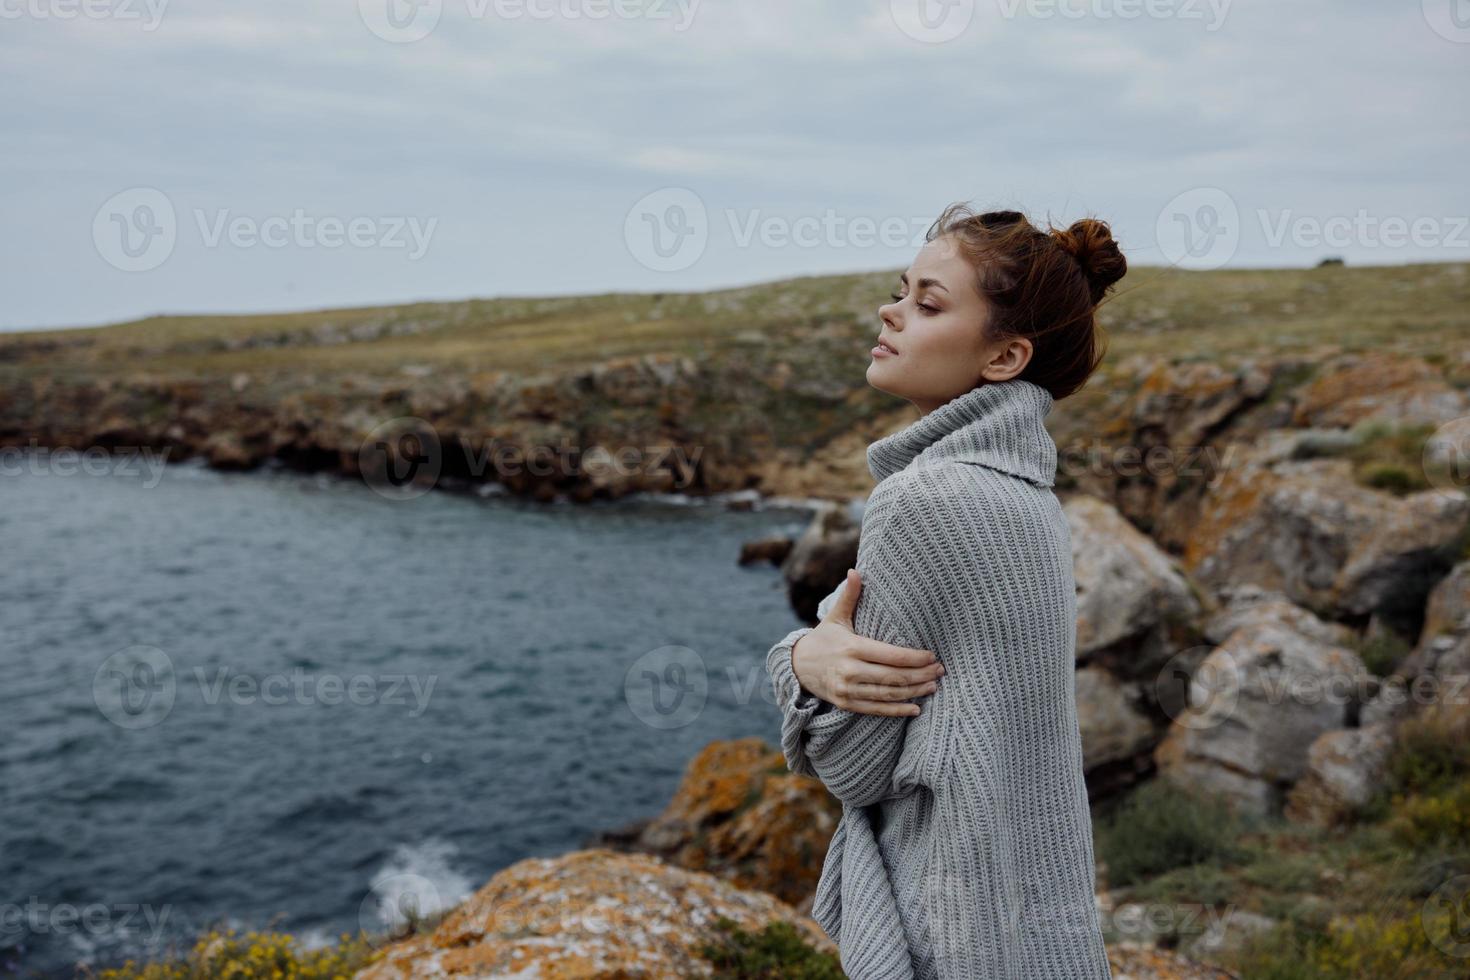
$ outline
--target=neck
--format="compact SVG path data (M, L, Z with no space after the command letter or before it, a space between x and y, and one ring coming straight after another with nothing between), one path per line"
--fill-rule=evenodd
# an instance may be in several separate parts
M869 445L867 455L869 470L877 481L904 469L951 461L985 465L1046 487L1054 486L1057 463L1056 447L1043 422L1055 402L1047 390L1031 382L1014 378L1006 381L985 383L930 410L908 426Z

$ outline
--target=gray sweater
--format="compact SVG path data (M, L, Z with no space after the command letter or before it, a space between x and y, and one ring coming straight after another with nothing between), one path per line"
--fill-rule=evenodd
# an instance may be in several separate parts
M838 945L843 967L851 980L1099 980L1110 976L1095 898L1093 842L1075 700L1074 658L1076 605L1069 528L1053 490L1057 447L1042 423L1054 403L1046 389L1016 378L973 389L868 447L867 464L877 482L864 512L856 566L864 583L854 615L855 633L895 644L934 651L947 670L914 718L853 714L819 699L800 686L791 670L791 648L810 628L796 629L769 650L766 667L783 714L781 743L790 770L819 778L844 807L826 856L812 914ZM841 586L818 606L824 617L842 591Z

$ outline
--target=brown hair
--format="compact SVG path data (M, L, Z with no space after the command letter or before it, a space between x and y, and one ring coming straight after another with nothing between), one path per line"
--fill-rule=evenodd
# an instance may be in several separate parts
M1058 401L1078 391L1100 364L1105 350L1099 349L1095 310L1109 290L1127 272L1127 263L1104 221L1084 217L1063 230L1049 225L1043 232L1018 211L992 211L978 214L961 202L947 206L926 233L926 242L942 236L952 236L965 258L976 268L976 290L989 306L987 329L994 337L1025 337L1033 342L1033 356L1018 377L1046 388Z

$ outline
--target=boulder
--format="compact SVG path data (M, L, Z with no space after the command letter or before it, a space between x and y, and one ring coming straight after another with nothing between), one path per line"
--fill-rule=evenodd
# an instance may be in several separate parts
M1293 602L1341 618L1366 619L1374 611L1386 617L1403 633L1410 624L1415 633L1428 591L1449 568L1455 547L1470 517L1470 499L1428 490L1399 497L1362 486L1353 481L1351 462L1339 458L1291 459L1291 454L1302 433L1276 433L1240 457L1206 501L1184 556L1186 567L1209 589L1245 584L1280 593Z
M1324 732L1348 727L1371 680L1356 652L1284 626L1267 614L1238 626L1201 664L1189 684L1189 706L1176 718L1154 755L1161 775L1183 787L1219 795L1243 813L1279 814L1286 790L1307 772L1309 747Z
M770 895L738 888L712 875L673 867L651 856L591 848L552 858L528 858L505 868L431 930L386 945L382 957L357 974L358 980L464 977L553 977L568 980L625 980L636 977L712 977L713 965L698 953L701 945L721 938L714 922L723 915L743 930L757 932L773 922L788 922L813 948L835 955L835 946L816 923Z
M246 470L255 467L260 462L244 444L239 434L231 431L221 431L209 436L203 447L203 452L211 467L224 470Z
M1101 665L1120 678L1151 680L1173 655L1197 642L1192 626L1203 610L1201 598L1177 563L1108 503L1089 495L1074 495L1063 505L1071 537L1077 595L1077 658L1080 665Z
M1122 942L1108 947L1107 951L1112 980L1238 980L1235 975L1210 965L1200 963L1176 952L1161 949L1151 944L1140 942Z
M841 806L819 780L789 772L781 751L754 737L709 743L688 765L683 780L665 810L651 820L602 836L594 843L650 853L680 867L714 873L741 887L762 889L806 911L815 890L827 849L841 815Z
M1204 931L1185 946L1184 951L1190 958L1207 962L1227 961L1236 954L1240 953L1249 941L1275 928L1278 924L1278 920L1246 910L1230 907L1224 912L1210 919Z
M1367 421L1435 425L1470 412L1470 395L1448 384L1442 370L1420 359L1382 353L1356 354L1344 354L1328 362L1310 383L1296 393L1292 425L1299 427L1351 427Z
M1358 809L1369 802L1383 777L1394 742L1394 725L1386 721L1363 727L1330 731L1318 736L1309 750L1306 774L1290 791L1284 814L1293 821L1328 826L1345 822L1352 818Z
M1293 603L1282 593L1247 583L1242 585L1226 585L1218 592L1222 604L1202 625L1203 636L1209 642L1218 646L1240 627L1249 623L1270 622L1326 644L1345 647L1353 646L1357 638L1354 631L1347 626L1320 618L1309 610Z
M1426 606L1423 627L1415 647L1385 682L1375 697L1364 707L1363 723L1400 720L1427 704L1444 701L1466 711L1470 701L1470 561L1461 561L1433 588Z
M774 535L742 543L738 564L745 565L766 562L779 566L784 562L794 546L793 539L784 535Z
M829 504L819 507L805 531L796 541L780 569L786 581L789 601L797 616L811 625L818 621L817 605L842 582L848 569L856 564L861 527L844 506Z
M1088 666L1076 670L1076 700L1089 793L1095 798L1123 788L1151 768L1150 751L1158 739L1159 729L1134 706L1141 700L1137 684L1121 683L1103 668Z

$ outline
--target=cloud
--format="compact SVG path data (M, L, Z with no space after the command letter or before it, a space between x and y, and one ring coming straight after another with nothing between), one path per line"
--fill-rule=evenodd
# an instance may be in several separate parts
M355 1L169 2L155 30L123 17L59 19L23 13L65 0L10 0L0 31L0 79L13 96L2 104L0 283L8 299L0 328L128 319L143 312L300 307L517 292L701 287L838 269L901 266L913 257L902 248L779 249L715 242L694 266L659 273L636 261L623 239L623 221L635 201L666 186L691 188L711 212L919 217L959 198L1064 218L1085 212L1107 216L1148 261L1161 208L1189 187L1222 187L1245 209L1445 216L1470 212L1470 194L1457 174L1470 142L1470 112L1457 96L1469 47L1435 33L1416 4L1294 2L1151 0L1161 17L1112 17L1131 0L976 0L973 19L953 40L931 44L903 32L889 2L724 0L623 7L637 16L592 16L615 0L526 0L548 16L500 15L477 0L440 0L438 24L423 40L397 44L374 33ZM150 272L124 274L99 257L91 228L101 203L130 187L157 187L185 214L226 209L262 220L299 209L315 215L407 214L440 219L434 246L419 262L359 250L206 248L183 231L170 259ZM1239 262L1308 265L1315 250L1242 243ZM1451 248L1347 251L1360 260L1470 259ZM1223 11L1218 30L1179 15L1187 8ZM568 227L587 245L565 248Z

